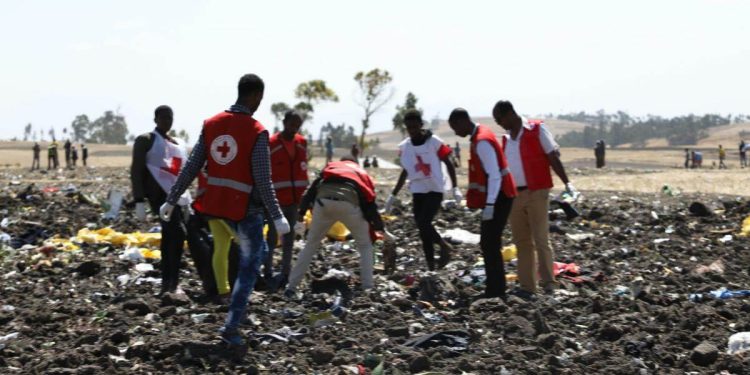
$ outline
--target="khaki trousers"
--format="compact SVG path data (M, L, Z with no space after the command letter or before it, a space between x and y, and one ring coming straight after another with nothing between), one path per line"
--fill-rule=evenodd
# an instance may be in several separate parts
M549 200L549 189L540 189L538 190L526 190L520 191L512 206L510 220L513 241L517 248L518 270L518 278L522 289L529 292L536 292L538 281L537 271L543 286L555 283L553 271L554 254L549 245L549 222L548 218Z
M373 288L373 245L369 235L369 224L365 219L360 207L349 202L318 198L314 206L311 224L304 248L299 254L296 262L291 271L287 288L295 291L304 276L312 259L331 226L337 221L341 221L350 231L357 245L360 255L360 277L363 290Z

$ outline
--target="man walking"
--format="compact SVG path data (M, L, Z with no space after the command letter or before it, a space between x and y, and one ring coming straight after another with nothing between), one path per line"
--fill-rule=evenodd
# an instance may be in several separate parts
M456 108L451 113L448 121L450 126L457 136L462 137L470 136L469 185L466 197L467 207L475 209L482 209L480 235L480 244L485 266L486 282L485 291L479 298L506 298L506 279L504 265L501 253L502 243L502 236L516 193L516 187L513 177L508 169L508 164L502 147L492 131L486 126L472 122L468 112L462 108Z
M71 165L71 149L72 145L69 139L68 138L64 144L64 153L65 157L66 169L70 169Z
M404 114L403 121L409 136L399 144L399 158L402 166L402 170L396 185L386 202L385 211L389 214L396 196L408 178L409 182L409 189L412 194L413 214L419 232L428 269L432 272L435 268L434 245L440 245L440 258L436 268L442 269L450 261L452 246L439 235L432 222L440 209L443 198L446 182L441 166L445 165L453 187L453 197L459 204L462 199L460 191L457 187L455 169L450 157L452 152L451 147L447 145L430 131L424 129L421 114L418 110L409 110Z
M33 148L32 146L33 154L33 160L31 170L40 169L40 156L41 148L37 141L36 143L35 141Z
M52 168L56 169L59 167L58 156L57 157L58 149L58 145L54 138L53 139L52 141L49 145L47 151L48 149L48 170L52 169Z
M493 110L493 117L498 124L509 133L503 136L503 146L507 157L509 168L517 184L518 195L511 211L510 218L513 240L518 249L518 275L521 288L518 295L529 296L537 291L537 272L541 277L542 286L547 293L553 291L556 285L553 270L554 254L548 241L549 233L548 213L549 205L549 192L553 185L550 168L552 168L565 185L565 190L572 196L576 196L576 191L570 183L559 157L559 147L541 121L530 121L518 115L509 101L498 101Z
M285 297L293 296L322 240L332 225L337 221L341 221L351 232L356 242L360 255L360 277L362 289L367 290L373 288L373 248L371 231L384 233L384 225L376 207L374 182L364 169L357 164L351 157L345 157L338 161L329 163L322 171L320 175L305 192L299 209L298 221L302 222L306 211L314 206L312 213L312 221L307 236L306 243L291 271Z
M245 311L262 263L267 255L267 245L263 238L263 213L265 207L278 233L284 235L291 230L279 207L271 182L271 172L268 131L253 116L262 100L264 92L264 82L255 74L246 74L238 82L238 96L236 102L228 109L206 120L199 138L184 169L179 176L160 212L163 220L169 220L179 198L206 164L207 184L203 199L203 213L208 216L224 219L228 226L232 228L240 243L240 257L237 277L231 296L228 314L224 325L220 331L222 339L230 345L242 345L244 341L237 328L245 316Z
M283 121L283 131L270 136L271 176L275 192L283 214L291 228L295 226L298 208L303 194L309 183L307 171L307 142L303 136L298 133L303 123L302 116L295 111L291 110L285 113ZM283 286L288 279L291 268L291 264L294 241L294 232L289 232L282 237L282 257L280 282L272 287ZM273 276L273 252L278 240L278 235L274 226L270 224L267 239L269 253L264 263L264 276L267 280L271 280Z
M163 105L155 108L154 115L155 129L151 132L140 135L134 140L131 169L131 180L133 197L136 203L135 216L144 223L146 220L146 199L154 213L159 212L159 208L167 200L167 194L174 185L186 159L186 152L184 147L175 139L168 135L173 123L173 111L169 106ZM160 294L178 291L179 274L184 242L186 238L186 220L183 208L192 203L189 193L181 193L174 202L179 205L180 209L174 211L170 217L162 218L160 223L162 236L160 248L162 256L161 265L162 281Z
M331 162L333 157L333 146L332 139L329 135L326 140L325 146L326 150L326 164Z
M81 146L82 160L83 166L86 167L87 165L88 153L88 149L85 144L82 144Z
M75 168L77 163L78 157L78 152L74 144L71 147L71 156L72 168Z

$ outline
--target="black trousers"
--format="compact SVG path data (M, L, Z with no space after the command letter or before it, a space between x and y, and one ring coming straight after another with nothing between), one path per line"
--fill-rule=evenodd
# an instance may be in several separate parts
M212 265L213 247L212 241L206 219L201 215L197 213L189 217L187 225L187 239L191 256L200 277L205 294L210 297L216 296L218 292Z
M493 219L481 222L480 245L484 259L486 279L485 297L505 297L506 287L506 279L503 259L501 254L502 242L502 235L510 213L513 201L513 198L507 197L501 191L498 195L495 205Z
M185 216L180 206L176 206L172 213L171 220L167 222L160 219L162 237L160 250L162 257L161 261L162 283L162 291L174 292L177 289L179 281L179 275L183 251L184 242L186 238L187 233ZM157 208L154 212L158 212L158 205Z
M413 193L413 212L415 221L418 228L423 247L425 258L430 269L434 269L434 245L438 243L442 240L439 234L436 230L432 222L440 208L443 197L443 193L433 192L427 193Z

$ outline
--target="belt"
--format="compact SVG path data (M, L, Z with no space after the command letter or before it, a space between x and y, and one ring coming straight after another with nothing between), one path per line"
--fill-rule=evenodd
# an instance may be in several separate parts
M528 187L526 186L518 186L520 187L516 187L517 191L519 192L523 191L528 190Z

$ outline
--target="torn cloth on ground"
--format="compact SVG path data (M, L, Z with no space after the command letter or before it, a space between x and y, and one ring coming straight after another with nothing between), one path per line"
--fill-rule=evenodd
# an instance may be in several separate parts
M449 330L420 336L409 340L404 343L404 346L425 349L443 346L451 351L458 352L464 351L468 349L469 335L468 331L458 330Z

